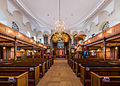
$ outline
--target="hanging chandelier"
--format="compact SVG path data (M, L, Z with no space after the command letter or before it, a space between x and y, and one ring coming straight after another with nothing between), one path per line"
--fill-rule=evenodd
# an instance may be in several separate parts
M55 31L60 33L61 32L65 30L65 25L64 21L61 21L61 4L60 0L59 1L59 18L55 23Z
M63 25L65 25L64 21L58 20L57 22L56 20L55 26L55 30L60 31L61 31L65 30L65 26Z

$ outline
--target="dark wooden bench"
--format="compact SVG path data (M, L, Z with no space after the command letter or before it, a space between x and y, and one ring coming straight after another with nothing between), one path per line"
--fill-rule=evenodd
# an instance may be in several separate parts
M28 73L28 79L29 83L33 84L34 86L37 85L38 81L39 83L39 64L34 64L36 63L32 64L34 63L25 63L19 62L19 63L5 64L1 63L0 66L0 71L4 70L4 71L8 72L6 71L27 71Z
M25 62L38 63L40 66L39 70L40 68L40 73L42 76L46 73L44 72L47 72L49 68L53 65L53 59L43 59L37 58L33 59L31 58L28 58L24 59L17 59L17 61Z
M120 86L120 71L118 70L113 70L115 71L110 70L106 71L100 70L102 71L97 71L91 72L91 86Z
M80 66L83 64L97 64L95 63L100 64L112 64L116 63L120 62L120 61L116 60L109 60L109 59L104 61L103 59L75 59L72 61L73 63L72 62L73 66L73 70L76 74L78 77L80 73ZM114 62L115 63L113 63L113 62Z
M27 58L25 59L17 59L17 61L28 63L28 62L31 63L35 63L39 64L40 77L42 77L45 73L45 66L47 61L45 59L33 58Z
M16 71L0 71L0 86L28 86L28 72L18 71L20 72Z
M95 71L98 70L96 71L101 70L114 70L112 71L116 70L120 70L120 67L117 65L111 65L107 64L109 65L101 64L96 64L98 65L92 64L94 65L89 64L89 65L84 66L86 65L82 66L80 66L80 75L81 81L83 85L87 85L85 84L90 81L90 73L91 71Z
M47 59L33 58L20 58L15 61L13 60L4 60L0 61L0 70L13 71L11 70L20 71L28 71L29 79L29 83L32 83L33 81L34 86L38 83L40 77L41 78L49 68L50 67L51 67L53 63L53 59ZM32 69L34 70L29 70Z
M120 66L119 63L119 61L114 61L108 60L104 61L103 59L98 60L100 59L68 59L68 63L76 74L78 77L78 73L80 73L81 83L82 81L83 85L86 85L86 81L87 83L89 81L90 83L90 71L94 70L98 69L96 70L101 70L102 66L104 70L104 66L106 68L110 66L115 67L116 67ZM111 69L110 67L109 69Z

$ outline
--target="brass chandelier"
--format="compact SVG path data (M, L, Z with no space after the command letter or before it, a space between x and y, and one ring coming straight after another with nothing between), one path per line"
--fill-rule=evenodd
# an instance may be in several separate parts
M60 33L64 31L65 30L65 26L63 25L65 25L64 21L61 21L61 1L59 0L59 18L55 23L55 31Z

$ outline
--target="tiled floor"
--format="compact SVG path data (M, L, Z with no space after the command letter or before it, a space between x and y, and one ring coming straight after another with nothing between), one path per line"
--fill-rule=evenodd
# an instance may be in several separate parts
M74 74L72 70L67 63L67 60L61 59L56 59L54 64L45 75L40 81L37 86L82 86L80 81L79 78L77 78L75 74Z

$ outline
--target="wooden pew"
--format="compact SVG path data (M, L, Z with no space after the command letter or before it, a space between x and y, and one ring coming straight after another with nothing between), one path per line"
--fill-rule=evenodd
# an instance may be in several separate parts
M116 70L112 71L114 70L110 70L106 71L102 70L101 71L97 71L91 72L91 86L120 86L120 70Z
M94 64L98 63L107 64L112 64L119 63L120 61L116 60L109 60L109 59L104 61L103 59L74 59L73 64L74 65L73 70L76 74L78 76L79 73L80 75L80 66L83 64L90 64L90 63Z
M103 59L98 60L100 59L70 59L69 58L68 63L76 74L77 76L79 72L80 73L82 73L80 75L82 83L85 85L86 83L85 84L86 79L90 79L90 74L89 73L91 72L87 73L86 70L87 68L88 70L91 69L90 72L92 70L96 70L95 66L96 68L97 66L99 70L102 70L98 67L106 67L104 66L108 67L111 66L115 67L120 66L119 64L116 65L115 63L119 63L119 61L115 61L108 60L104 61ZM89 67L94 67L92 69ZM79 67L79 71L78 69ZM114 65L113 63L114 62Z
M54 59L52 58L50 59L49 60L49 69L54 63Z
M98 65L92 66L94 65L90 65L88 66L79 66L81 67L80 72L81 70L80 75L81 81L83 85L86 85L86 83L89 84L90 80L90 72L93 71L106 70L112 70L112 71L116 70L120 70L120 69L119 65L117 68L117 66L109 67L113 65Z
M47 72L49 68L53 65L54 59L53 58L49 59L44 59L40 58L42 59L38 58L33 58L35 59L31 58L27 58L23 59L17 59L17 61L26 62L38 63L39 65L40 73L40 77L42 77L45 73L46 72Z
M68 63L71 68L74 69L74 64L73 66L74 60L72 59L68 59Z
M20 58L16 60L17 61L11 60L13 61L9 60L0 61L0 66L1 64L0 69L1 70L3 70L7 68L7 71L14 70L20 71L21 70L25 70L29 72L29 81L32 82L34 81L32 80L30 79L35 79L34 82L34 86L35 85L37 84L39 80L39 76L42 77L45 73L45 67L47 70L49 66L50 68L53 63L53 59L47 59L49 60L43 59L35 58L37 59L29 58L23 58L25 59L21 58L23 59ZM36 71L32 71L35 72L33 74L30 72L30 68L33 68L37 70L37 73ZM39 66L39 74L41 75L38 75L38 68ZM33 63L36 67L37 66L36 68L33 67ZM32 75L35 77L30 78ZM47 66L46 64L47 62Z
M0 86L28 86L28 72L25 72L19 71L20 72L16 71L0 71Z
M4 63L0 64L0 71L4 70L5 71L27 71L28 73L28 77L29 83L33 84L33 86L37 85L37 84L39 81L39 64L27 63L23 63L19 62L21 63L6 64L2 64Z
M17 59L17 61L26 62L34 63L38 63L39 64L40 74L42 77L44 75L48 68L48 64L46 59L33 58L28 58L24 59Z

